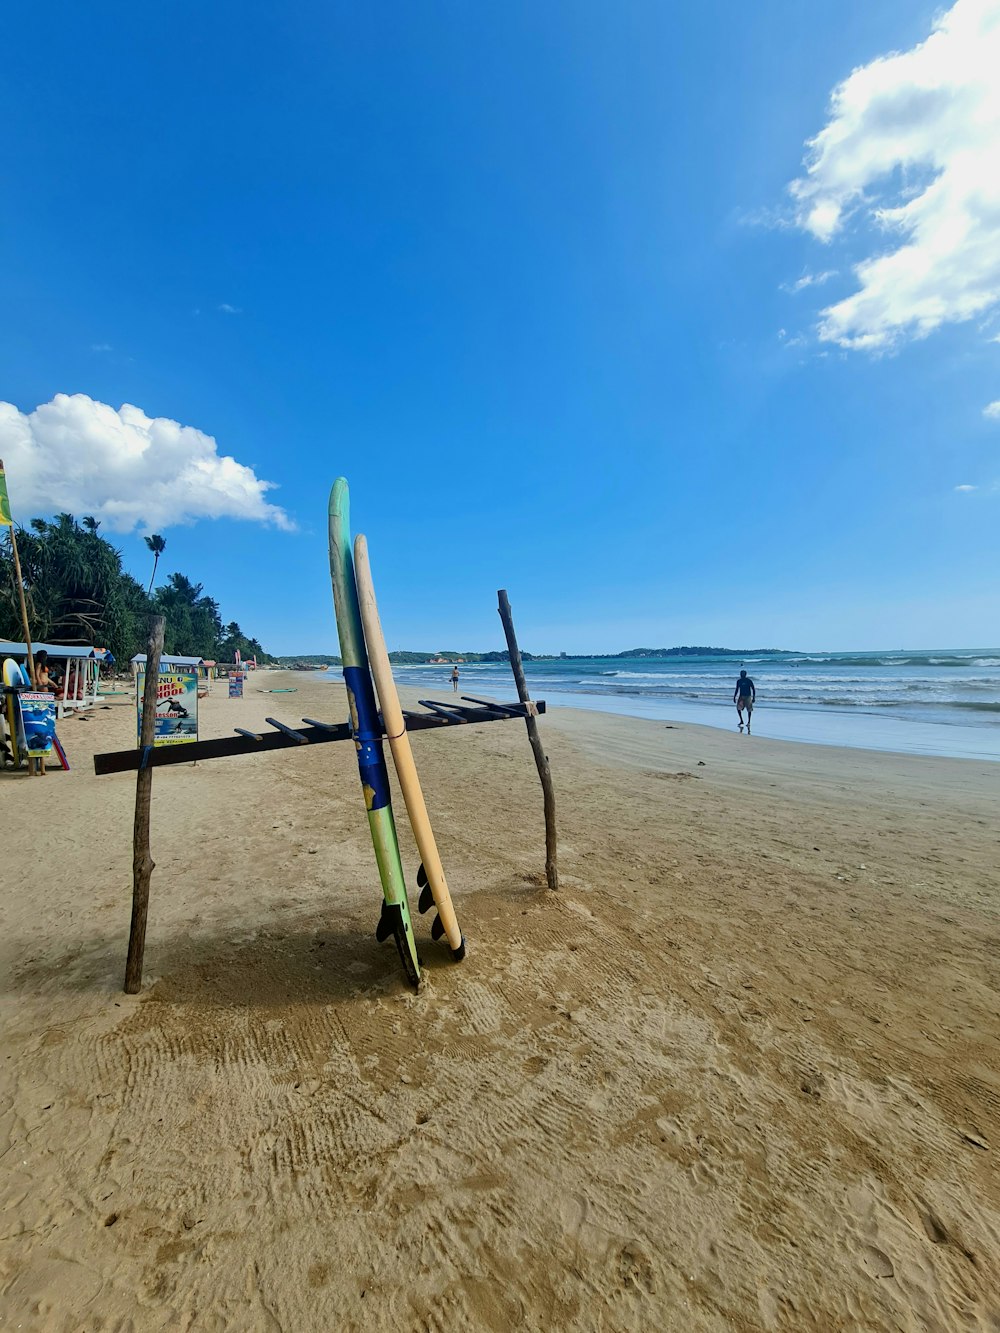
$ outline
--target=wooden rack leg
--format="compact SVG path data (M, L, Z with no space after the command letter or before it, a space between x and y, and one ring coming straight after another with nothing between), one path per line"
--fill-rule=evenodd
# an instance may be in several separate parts
M546 876L549 889L553 891L558 889L556 823L555 818L555 799L548 758L544 751L535 716L530 709L525 719L528 735L542 787L546 837ZM526 704L530 702L522 661L514 629L508 595L505 590L498 590L499 611L509 650L510 662L520 701Z

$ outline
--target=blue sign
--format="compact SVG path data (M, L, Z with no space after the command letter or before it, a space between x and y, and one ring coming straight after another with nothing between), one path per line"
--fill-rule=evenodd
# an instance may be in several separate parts
M42 693L21 691L17 697L23 725L26 749L29 757L44 757L52 752L54 744L56 713L55 696L51 693Z

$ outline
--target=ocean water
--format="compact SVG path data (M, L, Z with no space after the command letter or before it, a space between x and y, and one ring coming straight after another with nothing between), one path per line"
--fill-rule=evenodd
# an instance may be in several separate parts
M754 680L758 692L752 730L759 736L881 749L1000 760L1000 650L933 650L908 652L779 654L774 656L642 658L565 658L524 663L532 697L544 698L550 707L568 706L673 721L689 721L736 730L737 716L731 697L741 666ZM460 695L516 698L510 670L505 664L460 664ZM426 697L445 700L451 695L450 666L393 666L396 682L426 690ZM329 673L339 679L339 667Z

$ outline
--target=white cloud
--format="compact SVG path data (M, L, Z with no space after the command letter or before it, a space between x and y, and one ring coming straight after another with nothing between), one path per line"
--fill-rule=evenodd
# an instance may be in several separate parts
M283 509L265 501L265 495L275 484L257 478L253 470L218 452L214 437L166 418L149 418L141 409L125 403L118 411L83 394L60 394L26 415L11 404L0 401L0 457L4 460L14 512L19 521L64 511L95 515L112 531L127 532L135 528L160 529L201 519L225 517L267 523L289 531L295 526Z
M954 487L955 492L972 492L976 490L975 485L965 484L961 484Z
M868 219L888 240L890 247L871 254L854 268L859 290L821 312L820 337L845 347L884 348L905 337L923 337L945 323L964 320L992 309L1000 298L1000 0L959 0L935 22L930 37L910 50L881 57L856 70L832 92L829 122L810 143L805 175L791 185L799 225L824 242L831 243L851 219Z
M795 348L806 344L807 339L803 334L789 335L785 328L780 328L777 335L778 339L782 343L785 348Z
M217 309L222 312L229 314L243 314L242 308L224 302L218 305Z
M782 290L791 294L795 294L810 287L822 285L838 275L836 270L829 270L815 274L807 273L793 283L783 285Z
M986 405L983 409L983 416L991 420L1000 420L1000 398Z

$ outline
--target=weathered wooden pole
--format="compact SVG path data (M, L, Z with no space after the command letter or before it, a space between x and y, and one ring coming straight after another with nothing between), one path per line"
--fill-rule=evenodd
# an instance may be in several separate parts
M151 795L153 769L146 761L154 745L159 668L164 639L165 619L161 616L151 616L149 622L140 740L142 759L137 772L133 848L133 902L124 989L127 994L137 994L141 987L150 879L155 865L151 857L149 835Z
M27 652L29 678L31 682L31 688L34 688L35 675L33 654L21 568L16 538L16 530L10 509L10 504L5 479L5 472L2 459L0 459L0 495L6 503L7 509L0 503L0 523L9 524L16 584Z
M33 652L24 591L22 574L14 527L12 523L10 532L15 572L15 579L19 596L21 614L26 646L29 676L33 687L35 678Z
M506 590L498 590L499 611L505 634L509 652L510 662L520 701L529 706L525 722L542 787L546 836L546 876L549 889L553 891L558 889L556 823L555 821L555 799L549 764L538 729L536 715L532 707L525 678L521 656L514 629L510 604Z

